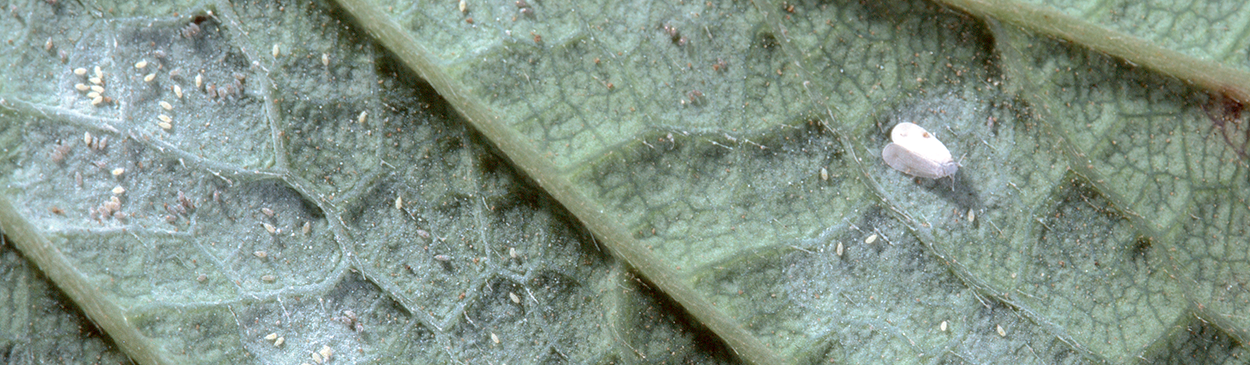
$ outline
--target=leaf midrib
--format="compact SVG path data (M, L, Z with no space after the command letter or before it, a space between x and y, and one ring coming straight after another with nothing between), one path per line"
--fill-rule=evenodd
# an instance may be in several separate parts
M577 217L616 255L627 262L663 291L678 301L698 320L711 329L749 362L778 364L777 355L763 345L737 322L715 308L700 294L696 292L667 265L638 244L620 223L607 216L599 204L584 197L550 160L544 158L520 133L504 124L503 120L433 62L427 51L391 19L373 5L360 0L338 0L371 34L426 80L478 130L543 189ZM945 4L978 17L1002 21L1042 35L1065 40L1194 84L1244 103L1250 103L1250 73L1207 60L1191 57L1134 36L1111 30L1047 8L1011 1L975 0L940 0ZM76 285L86 282L65 275L78 276L75 272L57 274L59 251L18 213L6 197L0 196L0 222L18 247L99 324L129 356L142 363L166 363L167 356L122 316L119 308L99 293L91 296ZM849 138L839 138L870 191L927 246L935 248L935 238L917 225L913 219L886 196L857 153L868 149ZM822 97L809 88L808 93L813 105L824 108L830 119L822 121L829 130L840 136L846 136L830 122L843 117L835 107L818 102ZM772 2L756 1L756 5L774 31L781 28L771 10L781 8ZM991 289L964 270L956 270L961 278L979 291ZM786 50L790 59L801 60L794 46L788 43ZM1061 143L1069 153L1075 151L1066 137ZM934 252L937 256L948 259L944 252ZM1124 202L1115 201L1116 206L1127 206Z
M339 0L340 4L358 19L375 37L424 78L478 130L542 188L568 209L619 257L677 301L696 318L723 339L750 363L775 363L776 356L734 320L710 305L708 301L677 276L670 266L653 256L630 236L621 224L604 214L599 204L584 197L563 174L519 133L434 63L426 50L392 20L370 4L357 0ZM1188 56L1133 36L1099 26L1050 9L1012 1L942 0L944 4L985 19L999 20L1044 36L1067 40L1091 49L1219 92L1242 102L1250 102L1250 73ZM934 237L888 197L869 171L869 167L857 153L869 150L849 137L832 122L845 117L836 107L818 101L825 99L816 88L804 87L811 103L829 116L821 121L826 128L838 136L864 183L880 203L884 206L939 257L949 262L948 254L939 250ZM780 9L779 5L768 1L755 1L755 5L775 34L784 35L783 26L771 9ZM960 277L981 294L992 295L996 290L967 271L955 268ZM791 42L781 42L790 60L802 60L801 54ZM801 63L796 65L803 80L814 80ZM1061 143L1070 154L1075 147L1065 137ZM1142 218L1133 221L1138 227L1145 222ZM1094 172L1079 170L1087 175ZM1117 201L1117 206L1128 206Z
M424 79L478 131L494 144L508 159L576 217L617 257L626 262L640 274L684 307L695 318L714 332L748 362L758 364L780 364L780 359L732 318L722 312L681 278L672 268L640 245L619 222L609 217L598 203L584 197L550 160L543 157L519 132L505 124L503 119L440 68L427 50L390 18L373 5L361 0L342 0L338 3L357 19L375 38Z

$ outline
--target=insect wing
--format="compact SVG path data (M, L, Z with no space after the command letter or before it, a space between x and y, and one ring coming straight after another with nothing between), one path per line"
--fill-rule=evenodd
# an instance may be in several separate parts
M953 171L947 172L954 169L943 167L943 165L932 159L925 158L915 152L895 143L890 143L884 149L882 153L882 157L889 166L897 170L913 176L935 179L950 175ZM953 162L950 166L954 167Z
M910 175L934 179L952 175L956 173L958 168L946 146L933 135L916 124L904 122L895 126L891 133L891 139L893 143L888 144L882 152L882 156L889 166Z

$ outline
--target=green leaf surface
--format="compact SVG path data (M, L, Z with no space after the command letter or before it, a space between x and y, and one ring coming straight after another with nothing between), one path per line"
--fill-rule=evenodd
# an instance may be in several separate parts
M1250 331L1250 175L1244 103L1249 102L1244 6L1214 2L1182 6L1148 3L867 2L627 2L487 1L392 3L344 0L339 3L200 2L141 6L127 3L27 1L4 6L0 88L0 258L1 358L7 362L278 363L340 363L1240 363ZM913 178L887 166L879 156L895 123L918 123L943 140L962 167L953 178Z

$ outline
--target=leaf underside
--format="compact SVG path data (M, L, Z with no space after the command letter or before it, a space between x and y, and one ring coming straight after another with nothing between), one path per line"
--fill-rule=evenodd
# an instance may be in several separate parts
M35 1L11 4L0 23L7 40L0 94L0 221L0 277L0 362L313 363L330 350L332 361L444 363L738 363L775 355L796 363L1244 363L1250 327L1250 177L1247 172L1249 129L1237 90L1211 90L1206 84L1021 23L925 2L804 2L574 3L506 0L360 4L383 13L435 66L418 70L390 48L372 20L328 2L199 2L146 6L107 2ZM1247 72L1244 8L1215 3L1199 10L1112 4L1091 8L1041 4L1111 34L1124 33L1235 74ZM921 125L949 146L961 168L950 178L922 180L889 168L879 157L892 126L905 121ZM689 292L667 292L580 222L591 220L573 205L603 207L598 213L679 277ZM698 297L764 345L746 351L675 298ZM475 129L460 98L472 99L523 140L503 142ZM572 195L543 190L551 180L573 185ZM422 79L431 72L454 81L451 89ZM530 159L553 167L535 174ZM105 90L93 106L91 85Z

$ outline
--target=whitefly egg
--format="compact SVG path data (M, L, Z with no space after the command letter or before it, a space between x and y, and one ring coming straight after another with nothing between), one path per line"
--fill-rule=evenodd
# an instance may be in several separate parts
M882 156L886 163L894 169L913 176L935 179L953 175L958 171L958 164L954 162L951 154L947 147L932 134L916 124L905 122L896 125L891 132L891 138L892 142L883 149Z

